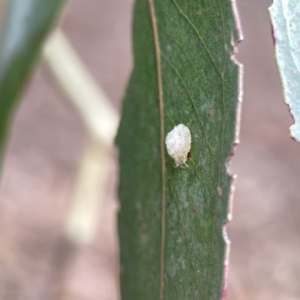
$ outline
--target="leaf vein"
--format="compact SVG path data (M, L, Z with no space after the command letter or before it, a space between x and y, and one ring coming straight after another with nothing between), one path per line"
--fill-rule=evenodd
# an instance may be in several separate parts
M163 30L161 26L161 32L162 32L172 39L182 50L186 56L188 60L194 69L197 74L199 75L199 79L201 79L202 86L201 86L205 91L206 94L209 98L209 94L205 84L202 79L202 77L199 71L196 67L194 63L193 63L188 55L185 50L178 41L169 34L164 30Z
M209 142L207 134L202 121L200 117L200 115L197 109L194 101L190 94L189 90L186 85L185 83L176 69L173 65L167 58L165 54L161 51L162 56L163 56L168 63L174 71L178 77L179 79L182 83L185 89L186 90L190 100L195 110L201 125L203 131L205 136L206 140L207 143L212 156L213 156L214 159L214 154L211 146Z
M210 51L209 51L207 46L203 39L194 25L189 19L183 12L179 6L176 2L175 0L172 0L176 7L179 12L189 24L193 29L196 33L199 39L203 45L205 50L207 53L209 57L209 58L214 66L219 75L222 77L222 73L221 73L212 57Z

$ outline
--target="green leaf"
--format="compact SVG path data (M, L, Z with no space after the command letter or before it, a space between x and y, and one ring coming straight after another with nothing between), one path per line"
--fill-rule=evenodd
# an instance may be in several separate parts
M273 5L269 8L272 23L273 25L273 32L276 54L276 58L283 87L285 101L288 105L296 123L290 127L290 135L296 140L300 142L300 0L290 0L286 1L280 0L274 0Z
M219 299L224 297L226 283L223 274L226 245L223 229L226 224L232 177L227 174L226 164L234 142L239 92L239 69L232 59L239 36L231 0L136 0L134 9L133 36L134 68L124 101L122 118L116 142L120 151L120 178L119 195L121 207L118 224L120 238L121 284L122 300L187 299ZM165 136L179 123L186 125L191 130L192 142L190 154L185 166L175 167L175 162L167 153L165 146Z
M64 1L62 0L49 0L45 1L37 0L8 0L0 47L0 157L2 157L5 140L15 106L19 96L33 68L41 48L42 44L50 30Z

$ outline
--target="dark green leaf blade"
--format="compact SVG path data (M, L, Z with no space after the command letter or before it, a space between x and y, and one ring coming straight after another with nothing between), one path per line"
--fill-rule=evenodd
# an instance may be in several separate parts
M300 142L300 104L299 100L300 90L300 4L299 0L291 0L285 1L279 0L275 0L269 10L273 27L273 31L276 54L276 59L283 87L285 102L289 105L291 113L296 123L290 127L290 134L296 141Z
M227 219L228 202L232 177L227 174L226 163L234 144L239 91L239 68L231 59L238 39L238 35L231 1L167 0L137 0L134 8L133 37L134 68L124 101L122 118L117 138L117 143L120 150L120 180L119 195L121 206L119 217L119 227L121 259L121 292L123 300L136 299L214 299L218 299L224 294L223 275L223 265L225 254L225 243L223 235L223 226ZM175 167L174 161L166 152L164 142L166 134L176 125L181 123L189 127L192 137L192 148L186 166Z
M0 46L0 154L2 158L4 144L13 111L17 100L33 68L43 42L52 27L64 0L49 0L45 1L35 0L8 0L7 7Z

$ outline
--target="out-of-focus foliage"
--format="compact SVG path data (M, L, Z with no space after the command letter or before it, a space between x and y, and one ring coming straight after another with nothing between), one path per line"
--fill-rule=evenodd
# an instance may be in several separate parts
M4 18L0 48L0 157L3 156L4 145L7 133L8 132L13 111L18 98L32 70L41 48L42 44L53 25L64 1L65 0L49 0L45 1L37 0L8 0L6 5L7 7Z
M291 126L290 131L292 137L296 140L300 142L300 4L299 0L289 0L285 1L281 0L274 0L273 4L270 8L270 14L273 26L273 31L276 54L276 58L282 82L285 100L290 108L295 121L295 124Z

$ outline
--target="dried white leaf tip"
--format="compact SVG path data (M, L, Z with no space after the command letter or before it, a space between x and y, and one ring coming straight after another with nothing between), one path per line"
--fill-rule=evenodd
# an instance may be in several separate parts
M190 152L191 146L191 134L189 128L182 124L180 124L176 126L167 134L165 142L166 144L168 154L175 160L176 166L178 166L181 164L185 164L187 159L188 153Z

